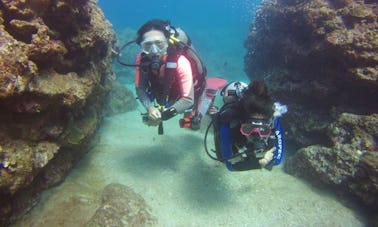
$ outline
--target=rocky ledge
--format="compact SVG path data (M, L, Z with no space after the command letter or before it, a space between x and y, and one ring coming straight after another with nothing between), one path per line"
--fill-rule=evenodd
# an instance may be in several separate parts
M329 186L333 190L356 197L363 205L378 211L378 104L378 2L371 0L360 1L344 0L269 0L264 3L251 27L249 36L245 44L248 51L245 57L245 69L251 79L264 78L269 84L275 97L289 106L289 113L282 119L288 143L294 145L296 152L287 155L284 169L291 174L304 177L310 181Z
M101 120L103 107L114 76L110 65L113 53L112 48L115 42L115 36L110 24L105 20L104 16L93 0L0 0L0 172L0 225L4 226L12 220L26 211L38 200L38 195L42 190L60 183L77 160L87 151Z

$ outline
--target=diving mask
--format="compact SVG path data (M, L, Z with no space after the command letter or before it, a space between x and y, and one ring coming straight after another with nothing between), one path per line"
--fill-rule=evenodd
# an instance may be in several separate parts
M241 124L240 131L242 135L246 136L250 136L254 133L256 133L259 137L260 138L266 139L267 138L271 135L272 129L271 124L267 121L263 119L250 119L248 122Z
M150 36L152 37L147 37L141 42L142 52L143 52L148 55L162 55L166 54L168 43L167 39L163 36Z

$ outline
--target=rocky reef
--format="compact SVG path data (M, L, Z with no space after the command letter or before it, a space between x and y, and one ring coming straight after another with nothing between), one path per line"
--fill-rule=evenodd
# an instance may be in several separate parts
M113 53L112 48L116 41L111 25L106 20L94 0L0 0L0 172L0 225L4 226L36 203L40 192L61 182L72 167L88 149L103 116L103 108L114 79L114 74L111 68Z
M121 184L113 183L106 186L103 191L102 196L102 203L93 216L86 225L87 227L106 226L157 226L157 219L151 215L150 209L142 197L138 194L137 194L130 188Z
M245 56L245 70L251 79L265 79L269 84L273 94L278 100L288 105L289 111L282 120L286 134L286 140L294 146L296 151L287 155L285 170L291 174L303 177L312 182L328 186L334 190L355 197L364 205L378 211L378 103L378 2L371 0L266 0L250 28L250 33L245 44L248 52Z
M112 83L112 89L111 91L108 95L105 108L104 113L106 116L110 116L130 111L136 109L138 104L137 103L136 99L132 92L132 91L127 88L122 84L118 82L118 77L117 80Z

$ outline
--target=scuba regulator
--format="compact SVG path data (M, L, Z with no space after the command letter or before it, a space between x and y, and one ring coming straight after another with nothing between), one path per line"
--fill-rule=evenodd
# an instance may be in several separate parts
M149 58L147 62L141 64L142 71L143 70L152 70L156 71L160 69L160 68L164 63L160 56L154 55L150 57L147 58ZM140 60L142 61L145 59Z
M156 55L149 56L145 54L141 54L141 63L139 64L133 64L125 62L121 59L122 55L121 52L128 46L137 42L134 40L127 43L121 47L117 55L117 62L122 65L128 67L140 67L141 69L142 70L146 72L150 70L159 70L161 66L165 64L163 60L162 60L160 56Z

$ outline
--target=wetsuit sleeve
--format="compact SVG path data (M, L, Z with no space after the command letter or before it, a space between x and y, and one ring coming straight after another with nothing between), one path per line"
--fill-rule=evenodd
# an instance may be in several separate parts
M148 110L153 104L148 96L147 92L146 94L147 83L148 83L147 79L142 76L140 72L140 67L138 66L136 66L135 76L135 80L136 94L142 105ZM140 63L141 56L139 55L137 55L136 60L136 65L139 65Z
M180 56L178 59L177 71L180 89L180 99L175 102L172 106L176 109L177 113L182 113L186 110L190 108L194 105L194 95L193 76L190 63L188 59L184 56Z
M136 93L138 98L143 106L144 106L147 111L153 104L150 100L144 89L143 89L139 87L136 88Z

